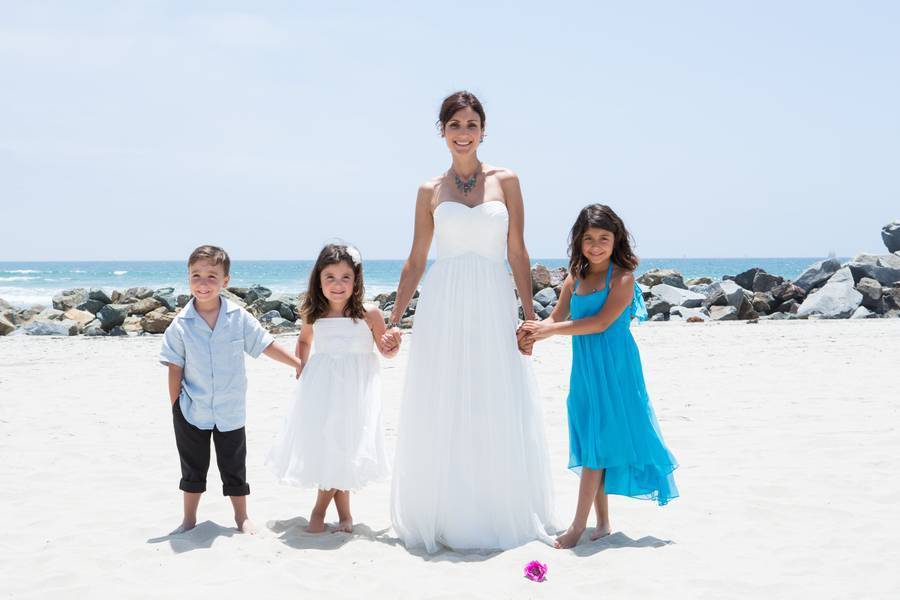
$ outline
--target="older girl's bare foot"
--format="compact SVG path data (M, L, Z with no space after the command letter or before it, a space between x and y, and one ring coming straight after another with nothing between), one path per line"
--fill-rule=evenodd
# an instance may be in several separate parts
M348 519L339 521L338 525L332 530L332 533L342 532L349 533L353 533L353 523L352 518Z
M576 529L571 525L566 531L556 539L555 546L558 549L566 549L574 547L578 542L585 528Z
M181 524L168 535L177 535L191 530L196 526L196 522L192 521L184 520Z
M611 526L607 523L603 525L598 524L594 529L590 535L590 540L595 541L604 537L608 536L611 532Z
M313 513L310 516L309 523L305 530L308 533L312 533L316 534L325 532L326 528L324 520L326 515Z
M249 534L251 535L256 533L256 530L252 522L248 518L244 518L242 521L237 523L237 529L242 533Z

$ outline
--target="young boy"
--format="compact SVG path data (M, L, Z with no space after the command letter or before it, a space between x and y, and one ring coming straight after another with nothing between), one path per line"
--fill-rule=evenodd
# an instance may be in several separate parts
M210 436L215 446L217 462L223 484L223 494L231 498L237 528L242 532L253 532L246 510L246 496L249 492L246 476L246 444L245 427L246 397L245 352L255 358L262 354L299 370L302 362L283 349L252 315L234 303L220 296L221 291L229 282L230 259L224 250L216 246L204 245L194 250L188 259L189 283L193 297L166 330L159 361L168 368L168 385L173 414L176 443L180 458L182 475L179 487L184 493L184 514L182 523L173 533L191 530L196 524L200 496L206 489L206 478L210 460Z

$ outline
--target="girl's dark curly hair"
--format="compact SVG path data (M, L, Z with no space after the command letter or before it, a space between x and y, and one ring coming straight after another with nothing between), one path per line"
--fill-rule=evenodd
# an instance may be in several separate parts
M321 272L327 266L344 262L353 269L354 277L353 291L344 309L344 316L359 319L365 318L365 309L363 304L364 292L364 285L362 263L356 264L346 245L338 244L327 244L321 251L311 272L307 292L301 307L301 313L306 324L311 324L326 314L329 309L329 300L325 297L321 284Z
M581 250L583 237L587 230L592 227L603 229L611 232L614 236L614 243L611 260L615 265L633 272L639 264L639 259L634 253L631 246L633 242L632 238L621 219L609 206L600 204L591 204L582 209L570 231L568 252L569 258L569 273L574 277L583 279L587 276L589 268L589 262Z

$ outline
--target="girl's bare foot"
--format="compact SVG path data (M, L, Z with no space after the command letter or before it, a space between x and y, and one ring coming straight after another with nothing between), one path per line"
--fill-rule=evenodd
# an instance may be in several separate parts
M187 532L194 528L196 525L195 521L184 520L181 525L179 525L176 529L172 531L169 535L175 535Z
M309 523L305 530L308 533L323 533L326 529L324 520L326 515L322 514L318 514L314 512L310 515Z
M574 526L570 526L566 531L556 539L555 546L558 549L566 549L574 547L578 542L585 528L576 529Z
M349 533L353 533L353 524L352 517L348 519L339 521L339 522L336 528L332 530L332 533L342 532Z
M611 532L611 528L608 522L602 525L598 524L594 529L590 536L590 541L595 541L604 537L608 536Z
M250 534L255 534L256 530L249 518L244 517L242 521L237 522L237 528L241 533Z

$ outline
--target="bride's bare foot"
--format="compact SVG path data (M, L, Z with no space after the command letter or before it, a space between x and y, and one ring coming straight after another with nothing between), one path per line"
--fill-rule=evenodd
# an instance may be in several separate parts
M347 518L349 519L339 521L338 525L332 530L332 533L342 532L349 533L353 533L353 523L352 518Z
M311 513L308 526L304 529L308 533L323 533L326 529L324 520L326 515L322 514L317 514L315 513Z
M576 529L571 525L566 531L556 539L555 546L558 549L566 549L574 547L578 542L584 531L584 528Z
M602 525L598 524L594 529L590 535L590 540L595 541L604 537L608 536L611 532L611 528L608 522Z

